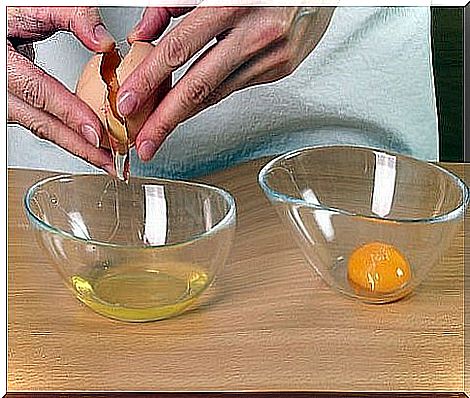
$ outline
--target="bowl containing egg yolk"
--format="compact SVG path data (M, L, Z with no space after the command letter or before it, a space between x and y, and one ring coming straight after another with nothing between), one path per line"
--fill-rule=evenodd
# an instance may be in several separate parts
M451 242L462 221L469 199L469 189L459 177L439 166L407 156L370 148L349 146L318 146L297 150L277 157L269 162L259 173L259 185L293 235L307 262L331 287L348 296L370 303L385 303L399 300L414 291L439 261Z

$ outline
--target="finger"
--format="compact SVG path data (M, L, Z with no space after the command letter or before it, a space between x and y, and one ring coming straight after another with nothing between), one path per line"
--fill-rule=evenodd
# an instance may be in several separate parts
M128 36L129 42L140 41L152 41L160 36L168 26L172 18L178 17L190 11L194 7L147 7L141 19Z
M230 76L206 98L207 99L196 108L188 115L188 119L196 115L206 109L218 103L227 98L233 93L255 86L273 82L281 78L282 76L271 70L266 70L258 65L256 64L250 64L250 67L242 68Z
M115 41L111 35L106 29L102 21L97 7L67 7L67 12L62 13L59 11L56 15L58 26L62 28L70 31L89 49L96 52L104 52L112 50L115 44Z
M211 93L204 102L199 105L188 117L192 117L203 110L219 102L233 93L251 87L275 82L291 74L308 55L317 42L313 42L305 45L301 52L296 53L289 43L275 43L266 51L254 56L234 72Z
M118 94L118 109L122 115L127 116L133 113L142 106L168 76L175 70L186 63L190 58L213 38L231 26L234 13L230 7L220 7L215 11L211 8L197 8L186 16L176 27L163 38L142 63L126 80L122 85Z
M188 118L193 116L205 109L219 102L233 93L240 90L259 85L271 83L279 80L292 74L301 63L311 52L316 46L323 35L331 19L333 9L329 8L321 8L318 14L313 15L314 23L305 17L303 24L298 24L298 29L293 32L296 37L291 37L289 41L275 41L264 51L260 51L228 77L224 82L217 87L200 106L195 109ZM304 40L305 36L310 40Z
M10 39L20 37L23 39L27 39L34 40L43 38L46 33L51 33L54 29L54 25L50 17L52 7L7 7L7 37Z
M311 51L316 42L312 41L307 43L303 42L301 48L296 44L291 41L282 41L273 43L265 49L255 54L226 79L209 97L210 102L222 92L231 92L254 85L271 83L284 78L292 74Z
M274 37L267 49L260 49L260 44L257 37L252 44L238 32L236 35L229 35L219 44L214 46L201 57L189 70L186 74L166 96L138 133L136 144L138 155L143 160L148 160L152 158L166 137L182 122L186 120L235 91L257 84L272 82L286 76L292 72L298 64L294 58L292 48L287 41L280 41Z
M275 77L270 75L253 77L248 73L240 75L235 73L214 90L207 98L187 115L187 119L191 118L206 109L218 103L235 92L257 85L274 81ZM150 160L155 154L159 147L163 144L164 140L168 137L170 129L154 129L153 123L158 124L162 122L158 119L159 109L158 107L150 119L147 121L138 136L137 148L138 154L141 160L146 161ZM151 120L154 116L156 120Z
M108 151L94 147L55 117L29 105L16 96L8 94L8 121L17 123L30 130L38 137L52 142L58 145L72 154L79 157L96 166L103 169L109 173L115 175L112 157Z
M47 112L57 117L65 125L79 133L92 144L98 147L102 137L102 130L101 123L96 115L88 106L69 91L58 81L44 72L33 64L23 56L8 46L8 60L7 65L8 87L8 91L20 98L31 106Z
M248 54L243 36L228 36L225 40L206 51L192 66L164 98L157 108L144 125L138 135L136 145L138 153L142 160L150 160L161 143L162 137L166 137L177 125L187 119L211 94L224 80L244 62Z
M90 50L99 52L110 51L114 45L114 41L103 25L97 7L8 7L7 12L8 34L8 38L20 37L26 39L37 40L49 35L58 30L65 30L73 32L82 43Z

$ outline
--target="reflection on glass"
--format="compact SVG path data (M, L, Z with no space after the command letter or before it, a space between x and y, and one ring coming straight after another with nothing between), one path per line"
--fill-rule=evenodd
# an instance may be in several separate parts
M314 214L315 219L323 235L327 241L333 241L335 234L333 226L331 220L332 213L328 211L322 210L317 210ZM321 205L321 204L313 191L309 188L302 191L302 195L305 201L310 204Z
M51 238L51 248L56 256L61 256L66 257L66 254L64 249L62 240L59 236L55 235Z
M205 198L203 204L203 214L205 225L205 230L208 231L212 228L213 223L212 220L211 203L210 198Z
M385 153L375 152L375 171L372 202L372 212L381 217L387 216L390 212L392 205L395 192L396 170L396 157Z
M292 221L294 225L296 225L301 231L303 235L308 241L311 245L315 245L315 241L314 240L311 236L308 230L305 226L301 216L299 213L299 209L298 208L294 206L288 214Z
M144 185L145 195L145 233L144 240L150 245L161 245L165 244L166 240L168 226L167 223L167 205L165 195L164 187L159 185Z
M89 240L90 238L89 232L86 226L80 213L78 212L69 212L68 215L73 235L80 238L87 239Z

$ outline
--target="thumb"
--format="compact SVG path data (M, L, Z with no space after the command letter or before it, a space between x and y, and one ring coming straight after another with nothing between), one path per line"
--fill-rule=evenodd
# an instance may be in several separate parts
M111 51L115 45L115 41L109 32L108 32L103 23L97 7L67 7L64 11L62 7L55 8L59 14L58 19L59 24L65 29L70 31L89 49L96 52L104 52Z
M147 7L141 19L129 35L127 39L131 42L138 41L152 41L160 36L168 26L172 18L175 18L187 13L195 7Z

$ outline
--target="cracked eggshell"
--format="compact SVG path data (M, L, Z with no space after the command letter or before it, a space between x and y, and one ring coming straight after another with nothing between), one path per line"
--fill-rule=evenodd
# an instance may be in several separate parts
M100 74L100 67L103 55L95 53L85 66L76 87L76 93L97 115L105 129L106 123L107 93L107 88ZM140 129L156 106L169 90L171 85L171 77L161 85L156 95L152 98L142 107L138 113L127 119L128 132L131 145L135 143L135 138ZM136 42L131 45L130 50L121 62L116 70L119 85L121 85L125 80L147 56L151 52L154 47L151 43L141 42ZM101 146L109 148L109 143L107 135L102 138Z

